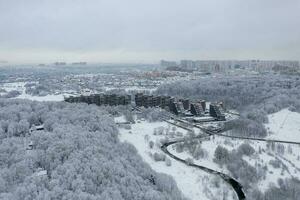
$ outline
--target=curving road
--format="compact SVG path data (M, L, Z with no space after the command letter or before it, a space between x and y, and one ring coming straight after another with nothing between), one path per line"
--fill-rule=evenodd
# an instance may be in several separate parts
M168 146L183 142L187 141L188 140L199 140L203 139L208 138L211 136L209 135L200 135L195 137L186 139L180 139L169 142L162 144L161 149L163 152L172 158L188 166L196 168L204 171L208 173L220 176L220 177L230 185L231 185L235 192L239 200L243 200L246 199L245 193L244 193L242 185L237 181L233 178L228 175L212 169L208 168L204 166L198 165L188 162L185 160L180 158L169 152L168 147Z
M225 130L221 130L218 132L212 131L204 128L195 124L187 122L183 120L171 116L167 116L165 117L169 117L175 121L192 126L199 129L205 133L207 135L202 135L187 139L180 139L170 142L165 143L161 146L161 150L165 153L172 158L189 166L200 169L209 173L213 174L218 175L225 181L229 184L231 185L239 199L240 200L246 199L246 197L241 184L233 178L228 175L211 169L204 166L202 166L190 163L172 154L168 151L167 147L174 144L183 142L187 140L196 140L203 139L210 136L215 135L223 137L238 139L245 140L261 141L266 142L274 142L290 144L296 144L300 145L300 142L285 141L279 140L272 140L259 138L245 137L237 136L233 136L222 134ZM165 119L162 120L166 121L166 122L179 127L183 128L187 130L191 130L190 129L186 127L169 121Z
M207 133L204 135L199 135L195 137L191 138L183 138L168 142L162 144L161 149L163 152L172 158L188 166L196 168L204 171L208 173L220 176L224 181L231 185L235 192L239 200L245 200L246 198L245 194L243 190L243 186L237 181L233 178L228 175L203 166L190 163L174 155L168 151L167 147L174 144L184 142L188 140L198 140L207 138L211 136L210 134L205 131L201 129L204 133ZM178 119L171 116L165 115L166 119L165 117L164 119L162 115L162 120L166 122L184 129L189 131L190 129L187 127L168 121L168 118L185 123L187 122ZM141 111L138 107L134 107L134 109Z
M177 126L186 130L191 130L190 128L168 121L168 118L173 119L173 120L199 129L207 135L201 135L191 138L185 139L180 139L162 144L161 149L162 151L172 158L191 167L197 168L202 170L208 173L217 175L221 177L226 182L231 185L239 199L240 200L242 200L247 199L243 190L243 186L237 181L233 178L228 175L203 166L190 163L174 155L168 151L167 147L174 144L183 142L187 140L196 140L203 139L210 136L215 135L223 137L238 139L245 140L261 141L268 142L273 142L291 144L296 144L300 145L300 142L296 142L279 140L274 140L259 138L247 137L237 136L233 136L222 134L225 130L221 130L217 132L206 129L193 123L188 122L169 115L165 115L165 120L162 116L162 120L173 125ZM230 113L238 116L240 115L235 113L234 113ZM141 110L139 108L135 107L137 110Z

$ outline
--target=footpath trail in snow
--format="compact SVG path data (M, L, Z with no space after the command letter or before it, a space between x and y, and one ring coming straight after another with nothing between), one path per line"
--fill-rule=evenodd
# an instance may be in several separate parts
M273 114L268 115L269 123L265 124L266 128L272 133L268 136L268 139L284 140L286 141L299 142L300 144L300 113L294 112L291 111L287 109L284 109L280 111Z

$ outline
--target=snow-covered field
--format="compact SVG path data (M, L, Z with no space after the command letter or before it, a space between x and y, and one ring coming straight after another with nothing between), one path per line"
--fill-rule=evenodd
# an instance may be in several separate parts
M204 140L201 145L202 148L206 150L207 154L205 157L198 160L193 159L193 162L198 165L204 166L213 170L223 172L221 173L229 174L226 168L220 168L217 164L213 162L214 152L218 144L222 144L223 140L217 141L219 139L216 139L216 141ZM168 149L172 154L182 159L185 159L192 158L191 154L189 152L185 151L178 153L174 147L174 144L173 146L169 146Z
M5 83L1 85L0 84L0 88L1 88L7 91L8 92L13 91L11 90L15 90L21 92L24 90L26 82L16 82L12 83Z
M247 141L256 151L253 155L249 156L243 156L243 159L256 169L260 166L267 166L267 171L265 177L260 180L257 185L261 191L265 191L269 186L271 184L277 185L278 178L290 178L295 177L300 178L300 160L299 158L300 146L296 145L286 144L281 144L283 145L277 143L272 145L265 142L257 141ZM202 165L210 168L230 175L230 173L225 167L221 167L213 162L214 152L217 146L220 145L224 147L230 151L237 150L240 145L244 143L244 141L239 139L230 139L216 136L215 138L211 137L211 139L202 142L201 147L207 151L207 157L197 160L193 159L195 164ZM180 158L185 159L192 156L187 152L177 153L175 149L171 147L169 147L170 152ZM280 160L282 166L278 168L268 164L272 160ZM279 148L283 146L284 150L283 153ZM258 152L260 148L261 152Z
M115 123L125 123L126 121L126 119L124 115L117 117L114 118Z
M62 101L64 100L64 96L67 96L67 94L50 95L42 96L34 96L23 93L19 96L15 98L20 99L27 99L35 101Z
M7 92L0 92L0 95L4 95L8 92L15 90L20 92L22 94L17 97L14 98L21 99L27 99L37 101L63 101L64 97L68 97L72 95L74 95L74 91L63 91L58 94L51 94L43 96L33 96L29 94L26 94L25 90L26 90L25 86L27 82L16 82L12 83L5 83L1 85L0 84L0 89L3 89ZM149 92L153 92L158 88L149 88L134 86L130 87L126 87L122 89L124 89L128 92L133 91L145 92L145 91ZM90 95L94 93L96 91L87 90L83 90L82 89L81 94L86 95ZM109 87L105 87L103 88L105 91L109 91L115 89L121 89L123 88Z
M19 91L22 94L18 96L17 95L16 99L27 99L35 101L63 101L65 96L66 97L70 96L71 95L67 93L55 94L43 96L33 96L25 93L26 87L25 89L26 82L15 82L13 83L6 83L1 86L0 87L1 88L5 89L8 93L9 92L13 90Z
M149 92L151 93L157 90L157 88L156 87L152 88L143 87L139 86L129 86L131 87L126 86L126 87L121 86L119 87L103 87L104 90L107 91L119 89L123 89L127 92L133 91L144 92Z
M286 141L300 142L300 113L289 111L288 109L284 109L276 113L272 114L268 116L269 122L269 123L264 125L267 127L267 128L271 133L268 138L271 139L285 140Z
M192 200L198 200L223 199L223 195L227 196L229 200L230 199L235 199L235 195L232 190L230 186L225 183L217 176L212 175L200 170L189 167L175 160L171 159L172 165L168 167L164 161L156 162L151 155L152 155L156 152L163 153L160 148L159 144L161 139L168 137L167 133L160 135L154 135L154 130L163 127L166 129L173 130L170 133L174 131L174 127L165 122L160 122L150 123L145 121L141 121L140 123L133 124L131 130L120 129L120 140L124 142L128 142L134 145L138 152L142 157L144 161L148 163L155 171L167 174L172 176L175 180L179 188L183 193L187 197ZM188 132L185 130L180 128L176 128L176 132L180 132L184 135ZM150 141L156 142L152 150L149 146ZM215 187L216 183L218 183L219 187Z
M252 166L258 169L258 166L267 166L266 176L259 181L258 186L261 191L265 191L271 183L277 185L278 178L283 178L281 179L295 177L300 178L300 172L297 166L300 166L299 153L300 148L298 145L282 144L277 143L269 144L265 142L257 141L247 141L247 143L251 145L256 151L252 156L243 156L243 159L249 163ZM238 139L231 140L230 142L226 142L222 144L222 145L230 150L237 149L239 145L245 142ZM271 160L281 160L281 167L277 168L269 164ZM283 147L285 150L281 151L279 147Z
M145 161L156 171L171 175L176 181L178 186L186 197L193 199L222 199L224 195L222 191L228 192L228 199L232 199L236 198L231 188L219 178L197 169L191 168L175 160L171 159L172 165L168 167L164 161L157 162L153 158L154 152L163 153L160 148L160 140L167 138L171 140L175 138L179 138L187 134L187 131L169 124L165 122L158 122L152 123L145 121L140 121L140 123L132 124L130 130L120 128L120 140L124 142L128 142L134 145L139 153ZM262 192L267 190L270 185L277 185L279 177L282 179L295 177L300 179L300 146L298 145L273 143L275 144L259 141L247 141L255 150L254 154L249 156L244 155L242 158L251 166L258 170L265 170L264 176L262 176L256 185ZM219 144L230 151L237 150L240 145L245 141L238 139L232 139L215 136L201 142L201 147L206 150L207 154L204 158L200 158L199 160L193 159L193 163L200 165L231 175L231 173L225 166L221 167L213 161L215 149ZM173 154L183 159L192 158L192 156L187 150L180 153L176 152L175 146L173 145L168 147L169 151ZM155 130L164 127L164 134L154 134ZM277 167L270 164L270 162L279 161L281 167ZM153 141L155 144L153 148L149 148L149 141ZM219 188L215 185L216 178L220 184ZM120 121L119 117L116 121ZM195 133L200 134L199 131ZM176 134L178 132L183 134Z

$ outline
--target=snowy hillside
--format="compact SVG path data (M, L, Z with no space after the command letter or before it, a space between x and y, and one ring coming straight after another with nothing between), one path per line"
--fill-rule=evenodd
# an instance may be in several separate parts
M265 125L270 132L271 132L268 138L273 139L283 140L296 142L300 142L300 113L296 112L293 112L287 109L284 109L280 111L273 114L268 115L269 123Z
M242 160L246 162L249 167L257 171L252 173L249 169L249 175L256 176L257 181L255 184L262 192L266 191L270 185L276 185L279 178L283 179L286 178L300 177L300 167L299 169L300 164L299 155L300 147L296 145L278 144L271 144L264 142L252 141L244 142L243 140L235 139L230 139L216 136L211 138L210 140L204 140L201 144L197 144L197 147L202 149L205 151L205 155L199 159L194 159L194 164L202 165L221 172L231 175L241 181L245 185L249 184L247 175L239 174L235 174L235 171L229 170L224 162L224 166L221 166L214 161L215 157L215 152L218 146L222 146L230 152L236 152L239 154L232 153L233 158L237 160L240 156ZM171 153L183 159L194 157L187 149L182 152L177 151L176 145L169 147ZM248 154L239 153L242 150L241 146L246 144L254 151ZM238 165L237 167L243 167Z
M172 154L184 160L189 160L194 163L229 175L235 178L243 185L246 192L252 195L253 194L268 192L270 187L281 187L279 180L283 180L287 179L300 177L300 154L299 156L300 146L291 144L283 144L260 141L246 141L239 139L233 139L217 136L211 136L210 138L190 143L184 142L169 146L168 149ZM185 137L189 137L190 132L188 130L173 126L165 122L151 122L137 120L138 123L131 125L131 128L120 128L120 139L134 145L144 161L148 163L155 171L164 173L173 176L180 190L190 199L222 199L223 197L227 199L235 199L236 197L231 187L218 177L214 176L203 171L192 168L165 155L160 148L162 142L171 141ZM224 148L229 153L224 155L224 161L216 161L216 152L219 147ZM193 129L193 134L197 135L203 133L198 129ZM227 191L225 195L222 191ZM170 122L175 123L171 119Z
M123 200L141 199L150 200L186 200L178 189L173 179L169 176L155 172L143 161L132 145L121 143L118 139L118 131L116 125L105 110L93 105L81 104L70 104L63 102L35 102L29 101L0 99L0 200L17 200L26 199L30 200L41 199L52 199L59 200L66 199L94 200L98 199ZM29 127L44 123L44 130L29 131Z
M134 145L138 152L142 157L144 161L148 163L155 171L171 175L175 180L179 188L183 193L184 195L192 200L209 200L213 199L220 200L226 197L228 200L236 198L235 194L229 185L226 184L220 177L212 175L200 170L189 167L179 162L169 158L164 158L163 161L155 161L154 154L164 155L160 148L161 140L179 138L187 134L186 130L170 125L165 122L156 122L152 123L145 121L141 121L141 123L137 123L132 125L130 130L120 129L120 140L128 142ZM150 148L149 143L154 142L153 148ZM171 164L167 164L170 160Z

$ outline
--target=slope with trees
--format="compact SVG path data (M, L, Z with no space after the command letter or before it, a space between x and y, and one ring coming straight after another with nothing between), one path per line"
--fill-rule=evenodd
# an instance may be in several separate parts
M141 199L156 200L165 199L184 199L172 178L166 175L154 172L148 165L143 162L132 145L125 143L120 143L118 137L118 131L113 121L109 116L107 112L95 106L83 104L53 103L42 103L20 100L6 100L0 99L0 184L0 199L92 199L118 199L122 200ZM45 129L41 131L34 131L30 134L29 127L43 123ZM28 148L28 144L32 144L32 149ZM40 169L48 173L41 174Z

